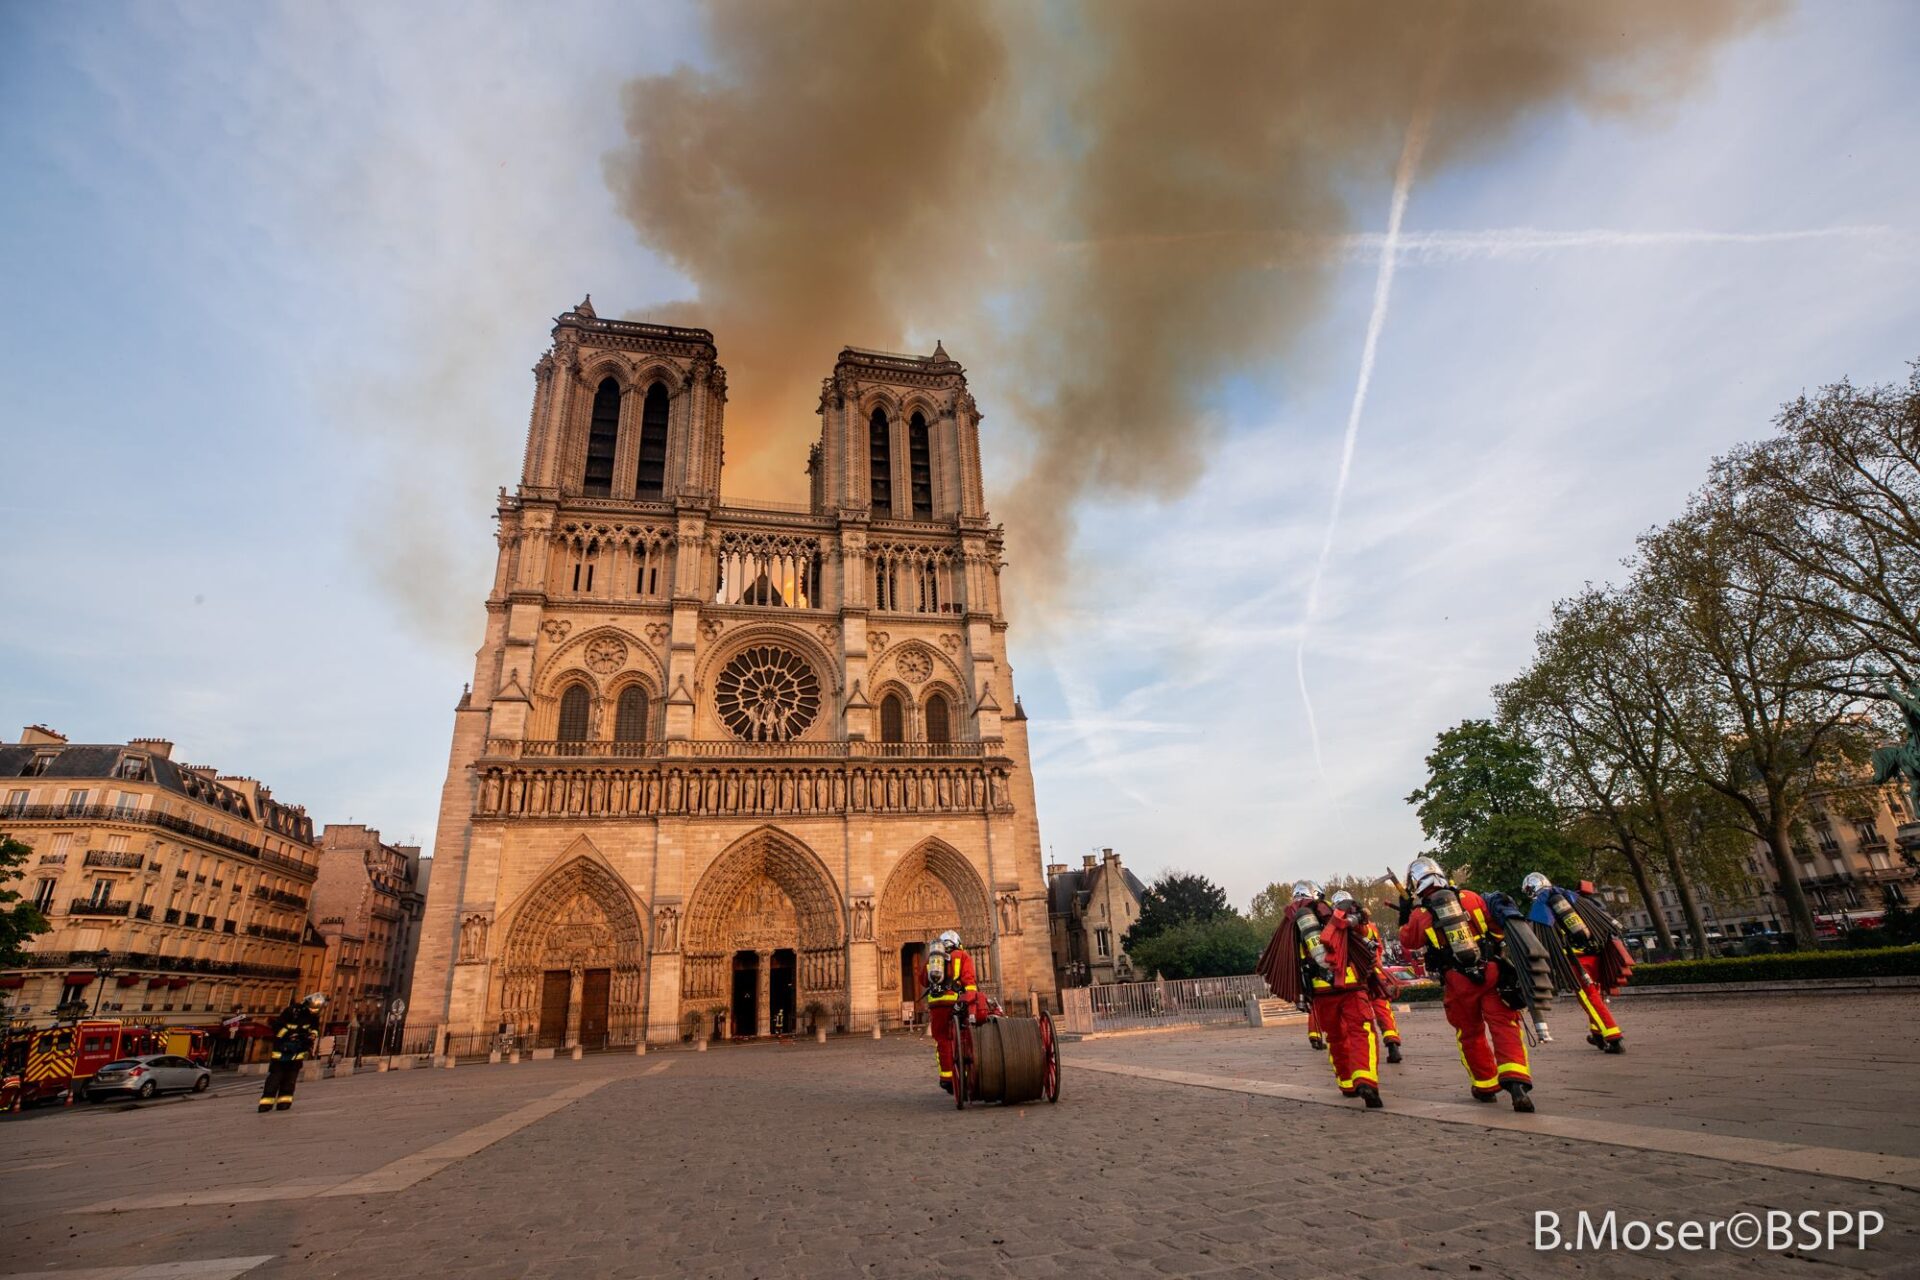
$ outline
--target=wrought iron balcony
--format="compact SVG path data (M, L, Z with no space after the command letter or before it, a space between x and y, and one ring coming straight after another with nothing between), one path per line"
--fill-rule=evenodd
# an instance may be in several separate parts
M144 855L125 851L101 850L88 850L84 856L83 865L93 867L139 870L145 865Z
M74 916L123 917L129 914L132 904L130 900L112 901L80 898L72 900L67 914Z
M154 908L153 904L148 903L137 906L134 913L134 918L139 920L150 921L153 916Z
M215 829L181 816L153 809L130 809L104 805L31 805L14 807L7 816L24 821L76 821L125 823L159 828L250 857L283 865L309 876L317 874L313 867L266 851L259 843Z

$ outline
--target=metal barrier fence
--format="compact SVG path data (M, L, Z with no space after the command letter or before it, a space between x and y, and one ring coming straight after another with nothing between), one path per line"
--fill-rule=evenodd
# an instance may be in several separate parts
M1265 980L1257 975L1238 975L1227 977L1096 985L1062 990L1063 1029L1080 1033L1188 1025L1247 1023L1248 1001L1272 996Z

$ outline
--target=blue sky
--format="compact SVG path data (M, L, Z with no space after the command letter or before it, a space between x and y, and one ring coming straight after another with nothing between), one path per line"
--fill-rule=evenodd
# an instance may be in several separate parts
M701 57L696 16L682 8L576 4L539 15L464 6L11 6L0 9L0 416L14 517L0 554L0 725L46 722L82 741L171 736L187 759L258 776L323 821L363 821L429 843L455 700L470 670L492 558L491 494L515 479L536 360L552 316L590 289L605 312L689 297L690 284L640 246L607 194L601 158L621 141L620 84ZM1438 729L1488 709L1487 686L1516 671L1553 599L1615 572L1638 531L1675 513L1715 452L1764 432L1780 400L1832 379L1892 380L1920 353L1920 97L1912 88L1920 15L1907 5L1855 3L1794 12L1724 47L1695 91L1627 120L1546 109L1478 160L1416 181L1349 488L1304 654L1324 762L1317 765L1294 669L1375 284L1375 247L1359 240L1302 340L1220 384L1204 407L1224 436L1195 487L1174 502L1090 500L1076 514L1075 569L1044 614L1016 618L1013 661L1032 723L1043 838L1061 860L1110 844L1144 875L1172 865L1213 874L1240 902L1274 878L1403 864L1420 842L1405 796ZM966 346L1004 318L988 297L941 329L985 409L990 486L1010 484L1025 445L1009 387ZM1358 233L1385 229L1388 189L1351 191ZM795 475L815 419L795 417Z

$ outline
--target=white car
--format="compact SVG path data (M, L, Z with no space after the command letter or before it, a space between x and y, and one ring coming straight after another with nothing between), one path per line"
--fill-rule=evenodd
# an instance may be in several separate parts
M86 1084L84 1095L88 1102L116 1095L146 1100L166 1091L204 1092L210 1085L211 1073L209 1069L178 1055L152 1054L110 1062L102 1067Z

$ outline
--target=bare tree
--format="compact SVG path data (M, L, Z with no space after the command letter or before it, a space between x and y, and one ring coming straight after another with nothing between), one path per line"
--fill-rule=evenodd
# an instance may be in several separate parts
M1649 683L1674 744L1694 778L1724 798L1744 829L1767 845L1797 938L1805 946L1816 934L1793 851L1793 834L1810 794L1858 769L1872 741L1871 722L1861 695L1869 651L1856 634L1833 626L1828 614L1806 606L1811 592L1806 568L1772 549L1791 534L1774 526L1768 538L1756 537L1736 479L1722 472L1696 496L1685 516L1643 538L1633 589L1651 615L1642 641L1660 676Z
M1905 682L1920 677L1920 363L1915 364L1905 384L1857 388L1844 381L1786 404L1778 420L1779 436L1735 451L1716 465L1722 489L1740 495L1729 511L1737 529L1798 569L1799 578L1782 586L1792 601L1853 635Z

